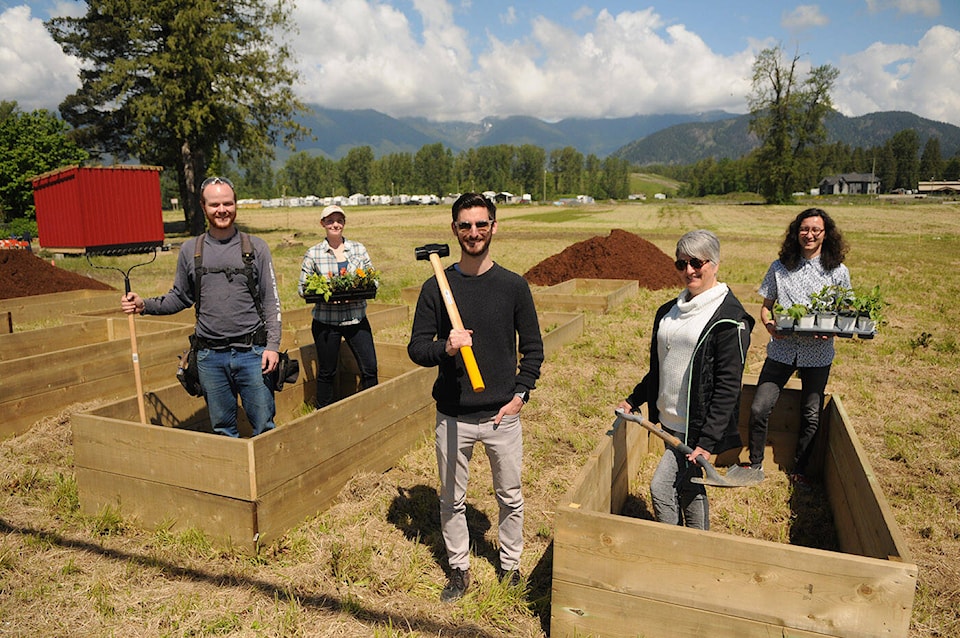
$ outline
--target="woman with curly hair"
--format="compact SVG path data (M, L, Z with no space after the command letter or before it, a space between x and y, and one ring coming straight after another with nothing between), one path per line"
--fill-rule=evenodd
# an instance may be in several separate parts
M801 427L791 477L794 483L801 487L809 487L809 481L806 471L814 437L818 429L824 394L834 356L834 336L825 335L777 333L773 313L774 304L778 302L785 308L798 304L809 305L813 294L830 285L851 286L849 272L843 262L849 247L836 224L827 212L818 208L809 208L798 214L787 229L779 253L779 259L771 264L759 289L759 294L764 298L760 318L771 337L751 408L749 427L750 454L748 467L762 479L762 465L767 438L768 420L783 387L794 372L798 372L801 382Z

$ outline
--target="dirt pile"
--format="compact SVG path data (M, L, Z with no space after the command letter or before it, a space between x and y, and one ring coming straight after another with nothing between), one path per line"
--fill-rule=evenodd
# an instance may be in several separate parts
M114 290L115 288L101 282L57 267L25 250L0 250L0 299L6 299L73 290Z
M679 286L678 280L672 258L651 243L636 235L620 229L613 229L607 237L594 237L572 245L534 266L523 275L530 284L545 286L554 285L570 279L636 279L641 287L653 290Z

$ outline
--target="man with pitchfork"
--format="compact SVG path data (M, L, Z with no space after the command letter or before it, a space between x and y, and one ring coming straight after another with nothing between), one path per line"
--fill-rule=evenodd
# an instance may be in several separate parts
M184 242L179 254L173 287L167 294L145 299L132 291L122 298L121 307L127 314L170 315L195 305L196 315L197 367L213 430L219 434L238 437L238 394L255 436L273 428L276 410L273 383L268 376L278 367L281 333L281 311L270 250L262 239L241 233L235 226L237 210L236 194L231 181L221 177L211 177L202 182L200 193L201 204L208 222L208 232Z

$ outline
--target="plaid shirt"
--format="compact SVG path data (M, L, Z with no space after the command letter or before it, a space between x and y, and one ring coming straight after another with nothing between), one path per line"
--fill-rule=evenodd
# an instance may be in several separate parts
M334 303L316 303L312 314L315 320L332 325L346 325L357 324L366 316L367 300L357 300ZM309 276L316 273L326 276L339 272L338 262L333 250L326 240L308 249L302 261L298 287L298 293L303 297L306 280ZM348 272L355 272L358 268L373 269L373 264L365 247L359 242L343 239Z

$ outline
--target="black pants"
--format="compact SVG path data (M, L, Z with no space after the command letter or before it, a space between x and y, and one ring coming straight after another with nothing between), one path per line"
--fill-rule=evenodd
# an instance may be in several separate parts
M798 371L801 382L801 425L795 458L793 471L801 474L805 473L814 437L818 429L825 388L829 377L831 366L815 367L798 367L794 365L781 363L767 357L759 375L755 397L752 403L749 425L750 459L751 464L762 463L767 437L769 416L774 408L782 389L794 371Z
M318 361L316 400L316 407L321 408L333 402L333 383L337 373L341 338L346 341L357 362L361 380L361 390L378 385L378 367L371 327L368 320L365 316L359 323L348 325L331 325L314 320L311 327L316 349Z

